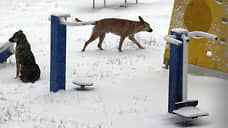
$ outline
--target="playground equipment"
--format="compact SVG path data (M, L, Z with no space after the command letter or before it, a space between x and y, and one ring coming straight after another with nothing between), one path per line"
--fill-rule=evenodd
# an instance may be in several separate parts
M186 118L196 118L202 116L208 116L208 113L204 112L197 108L196 107L198 104L198 100L188 100L187 95L187 88L188 60L188 44L190 40L189 37L196 39L202 39L203 37L208 38L214 40L218 40L217 36L203 32L198 31L188 32L188 30L180 28L176 28L171 30L171 35L165 36L165 40L169 42L170 42L170 54L169 83L168 113L173 113Z
M127 0L124 0L124 5L119 6L121 7L127 7ZM95 0L93 0L93 8L95 8ZM106 0L104 0L104 7L106 7ZM138 0L136 0L136 4L138 4Z
M70 17L70 14L54 14L50 16L51 24L51 62L50 81L50 91L55 92L56 92L61 89L65 90L66 68L66 26L74 26L91 25L95 23L95 21L87 22L73 22L67 21L67 18Z
M80 87L79 89L81 90L85 90L87 86L88 87L93 86L93 82L86 80L74 80L72 83Z
M192 64L204 67L221 71L228 72L228 0L175 0L170 26L169 33L170 35L172 28L184 28L189 30L187 31L201 31L214 34L218 36L219 40L216 41L204 38L202 39L197 39L191 38L189 45L189 64ZM164 64L169 65L170 49L170 44L167 42L164 57Z
M15 45L9 42L7 42L3 44L0 48L0 63L2 63L6 61L8 57L10 57L14 52L14 47L13 49L14 46Z

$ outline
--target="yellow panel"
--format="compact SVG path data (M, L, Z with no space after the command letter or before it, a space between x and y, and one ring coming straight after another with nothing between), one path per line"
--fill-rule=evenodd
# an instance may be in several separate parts
M212 19L212 17L211 10L207 4L207 0L194 0L190 2L189 3L185 9L184 18L184 23L189 31L208 31L211 25Z
M220 40L216 41L205 39L196 40L191 38L189 44L189 63L192 64L218 70L224 72L228 72L228 0L175 0L172 15L169 32L169 35L172 28L185 28L191 31L202 31L214 34L218 36ZM167 42L164 57L164 64L169 64L170 49L170 44ZM206 54L210 53L211 55Z

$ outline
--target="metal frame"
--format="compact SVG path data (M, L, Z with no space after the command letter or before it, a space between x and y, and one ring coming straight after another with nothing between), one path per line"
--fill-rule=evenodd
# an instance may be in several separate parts
M171 43L170 46L170 60L169 81L169 87L168 108L168 112L173 113L177 110L177 105L179 102L179 106L183 106L184 107L188 105L195 107L198 103L198 101L187 101L187 94L188 90L187 86L188 74L188 47L189 37L191 37L197 39L201 39L205 37L214 40L218 40L217 36L212 34L207 33L198 31L188 32L188 30L180 28L176 28L171 30L171 35L167 35L164 39L169 42ZM207 113L199 114L198 113L195 115L189 116L192 117L207 116L208 114ZM177 111L176 114L178 113Z
M169 92L168 107L168 111L171 112L176 109L175 106L176 102L180 102L183 101L184 98L186 98L187 94L186 95L187 90L186 86L182 84L187 82L185 82L185 80L186 74L183 73L187 73L185 68L188 66L184 63L183 62L184 55L183 54L183 47L185 44L182 38L183 35L186 35L187 37L187 33L188 31L184 29L172 29L171 32L171 36L166 37L166 39L171 37L172 38L168 40L171 42L170 51L170 58L169 83Z
M124 7L127 7L127 0L125 0L124 3ZM93 1L93 8L95 8L95 5L96 1L94 0ZM106 0L104 0L104 9L106 6ZM138 0L136 0L136 4L138 4Z
M10 57L14 52L14 44L9 42L7 42L3 44L0 48L0 63L2 63L6 61L8 57Z
M66 40L67 32L66 27L69 26L75 26L90 25L95 23L95 21L87 22L73 22L67 21L67 17L70 17L70 14L53 14L50 19L51 21L51 50L50 75L50 91L52 92L56 92L59 90L65 90L66 72Z

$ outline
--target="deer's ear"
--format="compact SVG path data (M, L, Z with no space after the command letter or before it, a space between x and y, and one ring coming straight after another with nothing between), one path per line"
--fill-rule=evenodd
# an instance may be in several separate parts
M138 17L140 21L140 23L144 24L145 22L141 16Z

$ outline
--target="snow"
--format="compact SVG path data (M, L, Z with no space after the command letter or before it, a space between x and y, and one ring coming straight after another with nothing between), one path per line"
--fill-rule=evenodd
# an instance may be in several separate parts
M217 35L212 34L204 32L198 31L191 31L193 32L189 32L189 36L195 39L199 39L206 38L213 40L218 40L218 39Z
M175 35L166 35L164 38L164 40L173 44L178 45L183 44L183 42L179 40L177 40Z
M213 55L211 51L207 51L206 54L206 56L211 57Z
M178 33L184 33L188 32L188 30L183 28L173 28L172 31Z
M222 73L197 67L191 67L188 83L189 87L188 92L190 99L199 99L199 108L206 112L208 112L210 116L197 119L187 123L186 120L167 112L168 88L168 80L169 74L168 70L162 68L162 64L165 45L164 37L168 32L170 19L174 0L140 0L138 5L132 4L136 1L130 1L128 8L122 8L118 7L125 1L119 0L107 1L107 7L103 8L103 1L96 1L96 8L92 9L92 0L29 0L1 0L0 3L1 30L0 34L1 42L6 42L11 37L13 33L21 29L26 35L31 45L32 50L41 69L41 79L35 83L22 83L19 79L15 79L16 73L15 59L13 55L10 59L12 64L8 62L0 65L0 128L149 128L153 127L160 128L170 128L190 126L192 127L213 128L224 128L227 124L228 115L226 110L228 105L227 96L228 84L228 77L227 73ZM76 16L81 20L86 21L92 21L110 17L134 20L138 20L138 16L142 16L150 24L154 31L151 33L143 32L136 35L137 40L147 49L143 50L139 49L132 42L127 39L124 41L123 52L119 53L117 49L118 45L119 37L111 34L106 35L104 43L104 51L99 51L97 47L97 40L89 45L84 53L80 52L85 42L89 38L93 26L67 27L67 68L66 91L60 91L56 93L49 92L50 66L50 22L47 17L55 13L70 13L72 16L72 22ZM94 88L86 91L78 91L72 81L77 78L83 78L90 79L94 84Z
M93 86L93 82L91 81L90 81L83 79L78 79L78 78L72 82L73 84L83 86L81 85L88 86Z
M215 2L219 5L222 5L223 3L219 1L217 1Z
M1 53L10 48L10 51L13 52L14 46L14 44L9 42L5 42L7 43L3 43L1 44L0 42L0 53Z
M208 113L204 112L198 108L196 107L191 107L193 106L189 107L183 107L173 111L175 114L188 118L195 118L203 116L208 116Z
M220 40L220 44L226 45L226 41L221 39Z
M221 23L223 24L227 24L228 22L228 21L224 20L222 20Z

